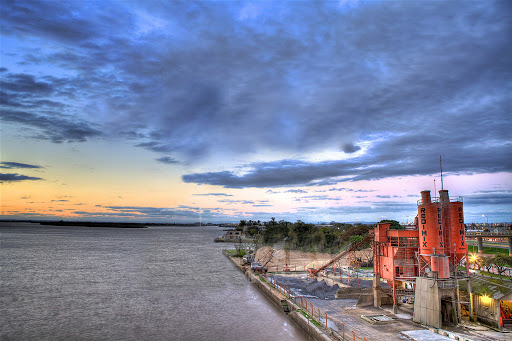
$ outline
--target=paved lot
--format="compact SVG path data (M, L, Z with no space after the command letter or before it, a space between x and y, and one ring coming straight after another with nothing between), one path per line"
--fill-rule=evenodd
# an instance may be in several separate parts
M312 303L315 309L319 308L327 313L329 317L340 330L342 330L342 323L345 327L345 338L352 341L353 336L352 331L356 332L356 340L379 341L402 340L410 339L400 333L401 332L415 331L416 339L423 341L452 340L450 338L431 332L419 324L412 321L412 316L407 312L399 310L399 314L393 315L391 306L385 306L382 308L376 308L372 306L366 307L355 307L356 299L338 299L332 300L312 299L308 299L308 302ZM465 336L474 341L512 341L512 333L501 333L485 327L479 324L471 323L467 321L456 326L447 326L442 329ZM387 322L383 324L372 324L361 317L363 315L384 315L396 318L391 322ZM421 330L425 331L423 333L419 332Z
M353 336L352 331L354 331L358 340L365 338L369 341L373 340L378 341L385 341L401 339L407 339L400 334L401 331L416 330L422 327L408 319L398 319L382 324L372 324L361 318L361 315L376 315L389 314L384 310L372 307L365 307L359 308L355 307L356 299L350 299L325 300L317 299L310 299L309 301L315 308L319 308L328 314L329 319L333 320L341 331L344 324L345 328L345 336L351 340Z
M410 338L401 334L401 332L410 332L418 340L422 341L451 340L450 338L431 332L426 328L412 321L412 307L400 309L397 314L392 314L392 306L384 306L378 309L372 306L362 307L355 307L357 299L331 299L307 297L309 311L311 303L314 307L315 317L317 316L317 309L321 310L323 318L323 312L328 313L329 326L334 329L338 329L341 335L344 326L346 340L353 340L352 330L356 335L356 340L379 341L402 340L410 340ZM448 331L463 335L474 341L512 341L512 333L502 333L492 330L481 325L465 321L457 326L442 328ZM293 289L295 281L308 278L305 274L280 274L279 276L283 282L287 281L284 277L288 277L288 285ZM393 318L392 321L381 323L373 324L362 318L362 315L366 316L377 315L383 315ZM345 287L336 280L333 284L332 278L320 278L330 285L337 284ZM300 298L296 302L300 305Z
M405 334L413 340L418 341L446 341L453 340L446 336L443 336L428 330L413 330L411 331L404 331L403 333Z

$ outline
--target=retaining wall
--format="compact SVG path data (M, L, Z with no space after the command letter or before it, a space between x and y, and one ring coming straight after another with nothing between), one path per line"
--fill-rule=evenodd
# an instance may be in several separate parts
M314 339L320 341L332 341L332 339L317 327L310 322L298 311L294 310L287 315L303 329Z
M249 280L251 282L272 302L284 310L285 305L289 311L288 316L304 330L315 340L320 341L331 341L333 340L325 331L308 321L300 312L300 307L277 290L272 287L266 282L262 281L260 276L253 273L249 270L241 265L232 257L227 253L224 250L223 253L238 269L244 273Z

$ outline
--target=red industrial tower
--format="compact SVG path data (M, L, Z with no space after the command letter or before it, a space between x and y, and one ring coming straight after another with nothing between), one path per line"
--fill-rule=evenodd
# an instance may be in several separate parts
M441 190L438 197L431 198L430 191L421 191L421 198L418 202L418 212L415 229L396 230L390 229L390 223L379 223L375 229L373 246L375 279L374 284L376 303L380 298L380 278L386 279L393 291L394 310L396 310L397 296L418 296L415 291L418 278L426 278L440 284L436 286L443 289L456 288L458 279L468 274L458 271L458 266L467 254L467 246L465 240L465 234L462 198L458 197L451 201L447 190Z

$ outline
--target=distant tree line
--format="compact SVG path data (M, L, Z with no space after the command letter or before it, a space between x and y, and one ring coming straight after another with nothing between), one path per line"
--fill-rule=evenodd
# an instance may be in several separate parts
M261 242L265 244L270 244L284 242L287 248L309 252L325 252L334 254L337 253L349 243L356 242L362 239L374 226L363 224L359 224L355 225L351 224L336 223L331 227L326 227L305 223L300 220L294 223L283 220L278 221L274 218L267 222L241 220L237 229L242 230L249 236L259 236ZM402 228L398 222L389 220L384 222L392 222L391 228Z

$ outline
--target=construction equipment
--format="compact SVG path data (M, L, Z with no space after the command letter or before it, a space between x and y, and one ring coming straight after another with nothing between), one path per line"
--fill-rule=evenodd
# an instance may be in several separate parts
M345 250L336 256L324 265L321 267L317 269L307 269L308 272L310 277L314 277L321 271L325 269L329 266L345 256L352 251L354 251L365 243L372 239L373 239L373 234L374 233L370 232L359 241L354 243L349 244L345 249Z
M251 270L256 271L261 271L263 268L260 262L252 262L251 265Z
M243 256L242 261L243 265L250 265L253 261L254 263L254 255L253 253L251 254L247 254Z
M265 272L269 270L265 268L267 264L271 261L273 257L277 250L271 249L261 258L260 262L252 262L251 265L251 270L255 271L256 272Z
M266 268L265 267L272 259L276 252L276 250L272 250L271 252L269 251L270 252L266 254L268 255L270 253L268 260L263 264L262 268Z

